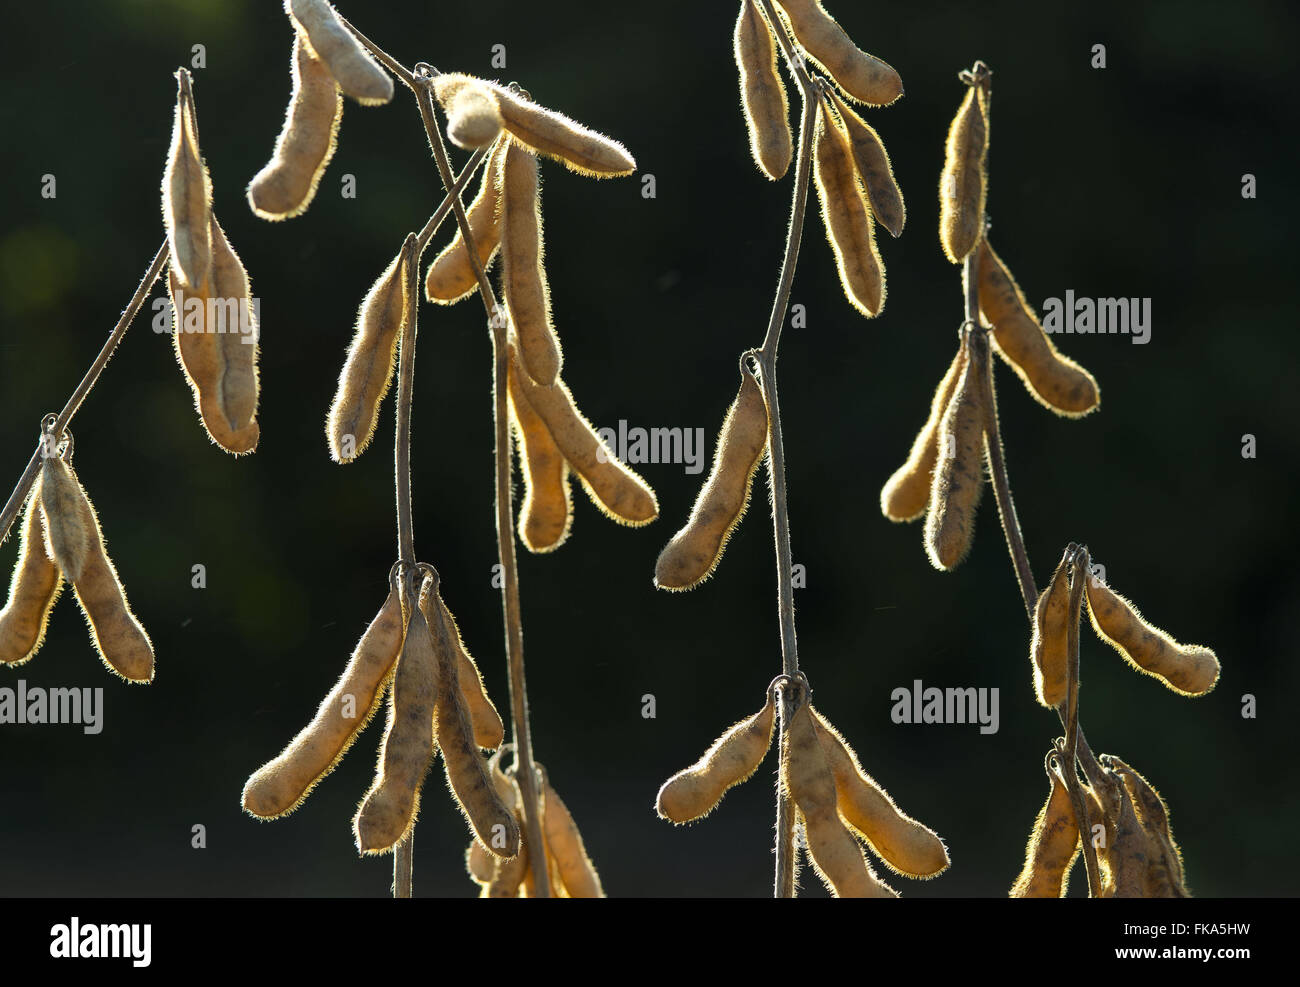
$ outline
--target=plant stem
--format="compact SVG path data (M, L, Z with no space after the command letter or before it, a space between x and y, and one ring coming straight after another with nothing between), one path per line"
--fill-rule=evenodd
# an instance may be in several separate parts
M779 342L786 314L800 247L806 212L819 95L800 57L796 54L770 0L759 0L780 44L789 69L799 85L802 102L800 139L792 206L782 267L765 337L758 357L769 418L767 467L771 492L783 674L793 677L800 671L794 615L791 542L787 500L787 487L776 366ZM794 814L788 793L778 783L775 857L774 898L794 898L797 862L794 841ZM781 688L779 750L783 758L787 749L787 725L795 707L788 688Z
M164 239L125 309L93 362L56 418L53 434L58 435L69 425L114 353L121 340L145 301L154 283L162 272L168 260L169 252L168 241ZM34 483L41 464L41 446L38 440L38 446L0 514L0 543L6 539L15 519Z
M458 195L451 195L451 205L475 276L487 317L493 345L493 401L496 527L498 558L502 575L502 600L515 757L514 776L520 790L526 836L536 896L551 897L548 865L542 826L536 766L533 760L531 730L526 685L519 583L514 538L511 475L511 441L507 403L509 363L507 328L493 291L480 262L463 204ZM418 100L423 123L444 186L451 189L452 175L445 144L437 124L430 75L420 74L417 81L422 90ZM422 64L416 66L417 74L427 67Z
M412 72L363 34L340 13L336 12L342 25L354 35L360 43L400 80L418 96L419 92L415 78Z
M1079 548L1072 561L1067 638L1067 651L1070 661L1067 691L1063 752L1064 766L1068 766L1064 780L1071 799L1082 846L1090 897L1100 897L1101 887L1095 847L1092 842L1083 795L1076 768L1078 736L1079 664L1079 629L1085 580L1088 576L1088 553L1086 548Z

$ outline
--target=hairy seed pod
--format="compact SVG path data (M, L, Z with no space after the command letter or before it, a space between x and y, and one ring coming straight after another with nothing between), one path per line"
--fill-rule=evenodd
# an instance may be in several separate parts
M254 451L261 433L255 419L259 393L258 354L258 329L247 272L214 216L212 222L212 274L201 293L187 291L170 271L169 287L174 316L174 342L178 359L195 398L195 406L211 439L228 452L239 455Z
M581 481L592 502L609 518L621 524L637 527L647 524L658 516L658 504L654 492L642 478L630 469L613 453L578 409L566 384L560 379L552 387L544 387L532 380L521 366L518 353L511 344L511 372L514 377L516 392L522 395L545 425L560 452Z
M509 132L514 141L538 153L558 161L576 173L596 178L630 175L636 168L635 161L623 145L580 124L560 113L543 107L499 84L477 80L489 88L495 96L504 129ZM447 72L440 80L442 85L453 86L462 77Z
M478 747L493 750L499 748L504 740L504 727L498 711L486 692L479 669L464 645L457 623L438 592L432 592L422 599L426 619L432 628L437 617L432 608L436 606L448 630L450 642L455 651L458 687L468 715L473 738Z
M494 148L485 162L478 192L466 210L466 217L474 243L480 267L486 272L491 266L500 246L500 172L509 144L502 140ZM454 304L473 294L477 290L478 282L458 227L452 240L429 265L425 281L426 300L439 304Z
M0 663L17 666L31 659L42 645L51 611L61 592L63 584L62 573L46 550L42 498L42 484L39 474L28 501L24 519L21 543L11 581L8 600L0 615Z
M436 77L433 82L433 92L447 115L447 135L460 148L471 150L488 145L501 133L502 123L495 90L483 80L458 73L447 73Z
M932 878L946 871L950 862L944 843L935 832L901 811L883 788L862 770L855 753L839 732L817 710L811 709L814 726L834 779L838 811L846 823L860 834L885 864L897 873L914 878Z
M978 269L978 295L981 312L994 331L991 336L995 349L1020 377L1037 401L1058 414L1069 417L1079 417L1097 408L1099 404L1099 389L1095 378L1084 368L1058 351L1009 271L985 239L980 246Z
M46 458L42 478L42 507L49 544L46 549L55 549L71 562L75 562L81 532L85 532L86 546L77 566L58 564L73 586L76 597L88 621L93 642L106 667L129 682L150 683L154 675L154 654L149 637L131 611L121 583L107 551L96 513L75 473L57 457ZM56 493L51 497L51 485L55 485Z
M399 253L375 282L361 304L352 341L341 373L326 425L331 457L338 463L352 462L366 449L373 437L378 419L378 409L391 384L398 344L411 318L408 284L415 258L416 238L409 234Z
M525 875L531 870L529 847L521 841L520 851L510 858L494 857L492 877L482 891L481 898L514 898L519 896L523 887Z
M733 38L734 56L740 75L741 99L753 157L760 170L771 180L781 179L787 171L794 155L787 94L777 68L775 39L755 0L742 0Z
M497 858L487 852L477 839L472 839L465 856L467 872L474 881L483 886L489 884L492 878Z
M1108 839L1107 846L1098 849L1098 861L1101 880L1101 898L1146 898L1148 865L1147 853L1148 847L1147 836L1138 819L1129 791L1117 773L1106 767L1105 776L1105 787L1100 799L1106 806L1108 818L1113 821L1113 838ZM1105 765L1109 759L1105 754L1098 759Z
M1038 813L1027 845L1024 866L1008 894L1013 898L1064 898L1068 887L1069 873L1080 851L1080 837L1068 791L1056 774L1048 771L1051 787L1047 801Z
M342 93L325 63L317 57L301 34L296 31L291 62L293 87L284 122L276 143L272 159L249 183L247 197L252 211L261 218L276 221L298 216L306 210L315 196L320 179L336 149L343 108Z
M768 410L762 389L749 368L743 368L740 389L725 418L715 448L712 470L698 496L686 525L673 536L661 553L656 564L655 585L661 589L680 591L692 589L710 576L717 567L730 536L743 516L748 505L754 474L767 448L769 421Z
M488 774L473 733L458 679L457 656L454 642L456 633L444 616L445 609L422 600L422 606L430 615L440 678L443 686L435 714L437 743L442 752L449 787L476 837L496 857L512 857L520 852L520 830L513 812L504 804Z
M421 788L434 752L434 719L436 704L451 690L443 679L434 639L421 608L411 606L406 631L392 683L387 720L376 777L353 821L357 848L363 854L387 853L408 836L418 815Z
M283 752L252 775L245 786L242 797L244 810L262 819L276 818L297 809L321 780L333 770L378 709L403 646L406 625L399 587L392 586L389 596L359 641L341 677L321 703L312 721L290 742Z
M393 96L393 82L389 74L380 67L356 38L341 22L333 6L324 0L285 0L285 10L305 35L314 52L328 67L343 92L364 106L388 103Z
M902 81L895 69L883 61L858 49L841 27L823 8L820 0L777 0L786 14L796 38L809 56L826 70L836 84L855 100L874 105L888 105L903 95Z
M829 94L849 139L853 160L861 180L874 216L894 237L900 236L905 222L906 213L902 194L893 173L888 154L878 134L832 89Z
M562 363L562 351L552 323L549 288L544 267L544 252L537 159L526 150L511 143L506 150L501 172L501 202L500 223L503 291L511 325L518 339L520 358L529 376L540 385L551 386L556 382Z
M939 451L938 435L940 422L965 369L968 358L968 345L964 341L934 393L928 419L916 437L907 460L887 481L881 491L881 508L885 517L892 521L903 522L915 520L924 514L929 503L933 474Z
M865 316L869 318L879 315L885 300L884 269L875 241L871 210L859 180L848 135L827 113L823 104L818 103L817 146L814 173L825 229L834 254L841 284L849 301Z
M520 506L518 528L520 538L528 550L535 553L551 552L568 539L573 513L568 464L543 421L522 393L514 370L508 374L509 407L525 485L525 493Z
M926 549L933 566L948 572L961 562L969 551L973 538L976 511L984 488L984 431L987 414L982 377L987 372L986 357L972 353L940 421L937 436L938 458L934 469L924 535Z
M1161 680L1172 690L1186 696L1200 696L1213 689L1219 677L1220 665L1213 651L1205 646L1180 644L1165 632L1148 623L1131 602L1115 593L1105 584L1089 575L1085 583L1089 612L1093 626L1099 636L1118 651L1132 666Z
M1105 755L1106 763L1122 780L1147 840L1145 898L1183 898L1190 897L1185 885L1185 874L1182 856L1170 830L1168 809L1160 795L1145 778L1116 756Z
M1068 651L1068 628L1071 615L1069 605L1070 592L1068 581L1070 566L1067 554L1058 565L1050 584L1040 595L1035 608L1030 650L1034 673L1034 687L1039 703L1047 707L1057 707L1066 699L1070 658Z
M986 116L987 101L982 85L969 86L950 128L947 140L945 162L940 181L940 238L945 254L952 263L960 263L978 244L984 233L984 218L987 187L986 167L988 124Z
M764 758L771 744L775 715L775 696L770 689L766 704L759 712L733 725L716 740L697 762L669 778L659 790L656 806L658 815L678 825L704 817L715 808L729 789L751 777Z
M545 839L551 859L555 862L561 881L561 886L570 898L604 898L605 894L598 873L588 854L580 832L568 808L548 781L544 790L544 807L543 818Z
M197 292L205 287L212 266L211 215L212 190L208 172L200 154L189 73L183 69L177 71L178 93L172 136L162 184L162 206L171 262L171 270L187 289Z
M865 858L861 845L848 829L838 812L836 786L825 751L817 736L810 705L805 702L793 715L786 733L788 748L783 753L781 768L781 784L794 800L803 821L808 851L816 870L836 898L898 897L896 893L878 880Z

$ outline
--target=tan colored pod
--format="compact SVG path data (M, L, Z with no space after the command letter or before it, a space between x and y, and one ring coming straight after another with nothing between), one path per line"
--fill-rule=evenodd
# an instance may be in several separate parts
M929 417L916 437L907 460L887 481L881 491L881 508L885 517L892 521L903 522L915 520L925 513L930 500L933 473L938 457L938 435L940 422L964 371L968 358L968 349L964 339L933 396Z
M1066 699L1070 659L1068 651L1069 603L1070 594L1068 578L1070 567L1067 554L1058 565L1050 584L1040 595L1035 608L1030 649L1034 673L1034 688L1039 703L1047 707L1057 707Z
M252 211L261 218L276 221L298 216L306 210L315 196L320 179L335 151L343 107L342 93L325 63L317 57L300 33L296 31L291 59L293 87L284 122L276 143L272 159L249 183L247 197Z
M496 139L502 130L502 122L496 94L493 88L483 80L457 73L447 73L435 77L432 84L434 93L446 113L448 138L459 148L471 150L486 146Z
M189 72L181 68L176 74L178 91L172 136L162 184L162 207L170 255L170 269L187 289L198 292L205 287L212 268L211 214L212 189L209 175L200 153Z
M742 368L740 391L727 412L715 448L712 470L698 496L686 525L673 536L661 553L656 564L655 585L663 590L682 591L692 589L712 574L721 558L731 534L743 516L748 505L754 474L767 448L769 420L765 397L757 380L748 368Z
M0 663L17 666L31 659L43 643L51 611L61 592L63 584L62 573L46 550L42 501L42 484L39 474L28 500L24 519L21 543L11 582L8 600L0 615Z
M376 777L353 819L357 849L363 854L388 853L408 836L419 813L421 788L434 753L434 720L436 704L450 691L442 675L435 644L421 607L410 607L406 631L390 690L389 709Z
M806 53L830 75L836 84L855 100L874 105L888 105L903 95L903 85L897 71L883 61L858 49L841 27L823 8L820 0L777 0L789 19L794 34Z
M285 9L297 26L304 32L311 47L318 57L325 62L343 92L364 106L388 103L393 95L393 81L356 38L341 22L332 5L322 0L285 0Z
M48 539L47 549L55 549L56 563L60 553L70 564L57 563L70 583L89 624L92 639L101 658L110 671L131 682L146 683L153 681L154 655L150 639L131 611L121 583L106 548L96 513L74 472L58 456L45 459L42 475L42 507ZM80 543L81 531L86 539L84 553L77 558Z
M985 361L972 356L966 362L959 381L940 420L937 436L937 459L933 475L924 535L926 549L933 566L945 571L951 570L965 558L973 541L976 511L985 486L984 465L984 431L987 414L982 377L987 371Z
M591 177L601 178L628 175L636 169L635 161L623 145L576 122L561 113L542 107L525 96L496 83L483 82L495 95L503 126L517 143L562 163L574 172ZM459 76L449 73L440 80L443 85L454 85Z
M770 27L755 0L742 0L733 38L734 57L740 74L741 99L754 162L769 179L778 180L786 174L793 157L793 144L787 95L777 67L776 46Z
M465 855L467 872L476 883L485 886L491 882L495 867L495 861L500 859L488 853L477 839L472 839Z
M890 159L883 143L874 129L867 124L833 89L828 94L835 107L849 140L853 158L874 216L895 238L900 236L905 223L906 211L901 191L894 176Z
M457 622L436 590L422 599L426 619L432 627L435 619L432 609L435 605L441 610L441 619L446 622L451 645L455 650L458 686L468 714L472 735L478 747L495 751L504 742L504 727L498 711L486 692L479 669L464 645Z
M511 858L493 857L493 874L480 895L485 898L517 898L523 889L525 876L531 869L529 848L522 842L519 852Z
M571 898L604 898L605 894L598 873L588 854L580 832L566 805L548 781L544 790L544 807L543 818L545 839L551 859L555 862L561 881L561 886Z
M1069 417L1079 417L1097 408L1099 404L1099 389L1095 378L1084 368L1059 352L1045 331L1008 269L985 238L980 247L978 270L978 295L981 312L994 331L991 336L995 348L1022 380L1038 402L1058 414Z
M1180 644L1169 635L1146 621L1131 602L1115 593L1105 584L1089 574L1085 584L1089 612L1093 626L1099 636L1117 650L1123 658L1136 668L1161 680L1172 690L1186 696L1204 695L1213 689L1219 677L1220 665L1213 651L1203 646Z
M412 316L408 288L416 247L415 235L408 235L399 253L371 287L360 307L353 336L326 423L326 431L332 459L340 463L351 463L368 447L377 426L379 406L391 385L399 342Z
M406 625L399 588L394 585L380 610L361 637L342 676L321 703L311 722L291 741L284 751L253 774L244 787L242 805L251 815L265 819L277 818L296 809L317 785L335 767L377 711L403 646Z
M944 872L951 865L944 843L935 832L901 811L886 791L862 769L855 753L839 732L817 710L811 709L816 732L834 779L838 811L846 823L860 834L885 864L897 873L914 878L932 878Z
M520 505L518 527L519 537L529 551L536 553L546 553L558 548L567 538L571 527L573 511L568 464L543 421L520 390L516 374L512 370L508 375L509 406L525 487L524 496Z
M850 832L838 812L836 786L825 751L817 736L810 705L805 702L792 716L786 733L788 746L782 759L782 785L793 799L803 822L808 851L816 870L835 897L852 898L897 897L897 893L878 880L866 860L861 845Z
M1106 790L1101 799L1107 804L1109 817L1114 820L1114 834L1107 846L1098 849L1098 861L1101 880L1101 898L1147 898L1148 846L1147 836L1138 818L1128 790L1118 775L1108 769Z
M1068 887L1069 873L1080 850L1080 836L1069 794L1065 786L1054 772L1048 771L1051 787L1047 801L1038 813L1027 846L1024 866L1008 896L1014 898L1064 898Z
M871 209L859 179L848 135L819 102L816 153L814 173L825 229L834 254L841 284L849 301L865 316L869 318L879 315L885 300L884 269L875 240Z
M760 711L732 726L717 739L696 763L667 779L658 794L656 807L659 817L681 824L702 818L715 808L729 789L751 777L765 757L770 746L775 718L775 697L773 689L769 688L766 704Z
M945 162L940 181L940 238L945 254L952 263L960 263L978 244L984 233L987 184L986 165L988 130L986 115L987 102L984 90L979 84L969 86L948 133Z
M174 316L174 342L178 359L195 396L195 404L209 437L225 450L238 456L255 450L260 431L255 418L259 395L258 352L258 330L247 272L214 216L211 223L213 255L211 276L203 292L186 291L173 272L169 272L169 287Z
M1122 780L1147 840L1144 898L1183 898L1190 897L1185 884L1185 872L1181 853L1173 837L1169 824L1168 808L1159 794L1144 777L1114 755L1105 755L1106 763Z
M621 524L637 527L650 523L658 516L658 504L654 492L642 478L630 469L613 453L578 409L566 384L560 379L551 388L538 385L521 367L517 351L511 343L511 372L514 377L516 392L522 395L545 425L560 452L581 481L592 502L608 517Z
M485 163L478 192L465 211L480 267L486 272L490 267L500 247L500 172L509 144L502 140L490 153ZM458 227L452 240L429 265L425 281L426 300L439 304L454 304L473 294L477 290L478 282Z
M552 322L549 286L544 267L544 252L537 159L526 150L512 143L507 146L501 172L500 224L503 292L511 326L518 340L518 350L524 368L531 379L544 387L555 384L562 365L562 350Z

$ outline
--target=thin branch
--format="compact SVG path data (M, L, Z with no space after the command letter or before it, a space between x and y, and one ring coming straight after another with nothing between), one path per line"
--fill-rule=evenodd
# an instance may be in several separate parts
M1065 717L1066 727L1062 753L1066 768L1064 779L1073 807L1083 853L1090 897L1099 898L1101 893L1100 874L1082 791L1075 766L1077 761L1079 678L1079 628L1084 582L1088 574L1088 554L1086 548L1082 548L1075 554L1071 570L1067 648L1070 661Z
M411 71L372 41L345 18L336 11L337 16L345 28L351 32L364 47L418 96L419 91L415 77Z
M58 435L69 425L109 361L167 263L169 255L168 241L164 239L126 308L93 362L56 418L53 434ZM6 539L16 517L32 488L41 464L41 446L40 441L24 471L0 514L0 543Z

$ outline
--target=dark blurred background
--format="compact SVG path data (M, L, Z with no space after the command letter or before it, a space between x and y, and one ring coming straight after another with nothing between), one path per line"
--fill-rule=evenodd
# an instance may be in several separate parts
M1297 695L1295 235L1295 9L1281 2L1042 5L987 3L852 4L830 5L855 40L902 72L906 99L866 115L887 144L911 214L901 240L883 239L889 301L878 320L862 321L843 297L818 217L810 215L792 301L807 306L808 327L786 331L780 366L795 560L808 574L796 596L801 654L820 706L903 807L945 836L955 864L937 881L893 881L904 895L1004 896L1046 789L1041 760L1059 724L1032 699L1025 618L990 494L984 497L973 556L951 576L927 564L918 525L894 526L879 515L878 489L905 456L952 351L962 308L958 274L938 248L936 190L946 129L963 91L955 73L981 57L995 70L989 209L999 250L1034 304L1065 294L1152 298L1153 337L1144 347L1123 336L1060 337L1059 346L1098 376L1103 409L1080 422L1054 418L1000 365L1000 405L1015 498L1040 584L1070 539L1088 543L1113 585L1177 638L1216 647L1224 675L1210 696L1188 701L1134 672L1086 631L1081 718L1094 749L1122 755L1166 795L1193 891L1210 897L1292 894L1297 782L1288 703ZM156 643L157 682L129 687L102 670L70 593L57 606L43 651L0 683L105 688L105 730L93 737L74 726L0 726L0 895L385 895L391 862L357 859L349 821L373 774L378 723L292 817L262 825L239 811L243 781L306 723L383 599L394 551L391 396L372 450L346 469L328 460L322 426L360 298L441 196L414 104L402 87L386 108L346 106L339 150L307 215L272 225L250 214L243 189L269 156L287 102L290 27L274 2L119 2L10 5L4 31L0 251L0 461L15 480L33 447L41 415L61 406L117 317L162 238L158 188L171 126L175 69L202 43L208 67L194 70L201 133L219 216L263 303L261 445L238 462L207 442L167 337L153 333L147 307L75 423L78 463L134 608ZM736 386L736 354L762 339L783 244L791 182L767 183L749 159L730 47L735 4L482 3L345 3L357 25L402 60L520 81L541 101L623 141L657 182L657 199L642 199L639 178L596 183L544 165L547 264L568 382L596 424L704 428L709 449ZM774 760L703 823L677 830L654 817L655 791L733 722L757 709L779 662L771 531L761 488L713 581L683 597L652 588L654 558L688 513L702 478L673 465L644 465L663 511L652 527L628 531L602 519L577 488L574 534L558 554L520 560L536 752L578 819L611 896L760 896L771 892ZM443 573L446 597L502 713L508 706L495 563L488 341L477 301L422 310L414 436L417 546ZM427 786L417 837L417 894L471 896L461 859L469 834L445 791L439 763ZM999 688L1001 727L893 725L890 692L912 684ZM1258 199L1242 200L1242 174L1258 176ZM1090 68L1092 45L1106 45L1108 68ZM208 588L190 588L193 564L206 565ZM1242 434L1257 436L1258 458L1242 459ZM1241 718L1245 693L1258 697L1258 719ZM191 849L192 825L207 827L207 849ZM45 173L57 176L57 199L39 196ZM657 719L640 716L645 693L657 696ZM356 200L338 194L347 173L357 176ZM489 65L495 44L508 52L504 72Z

